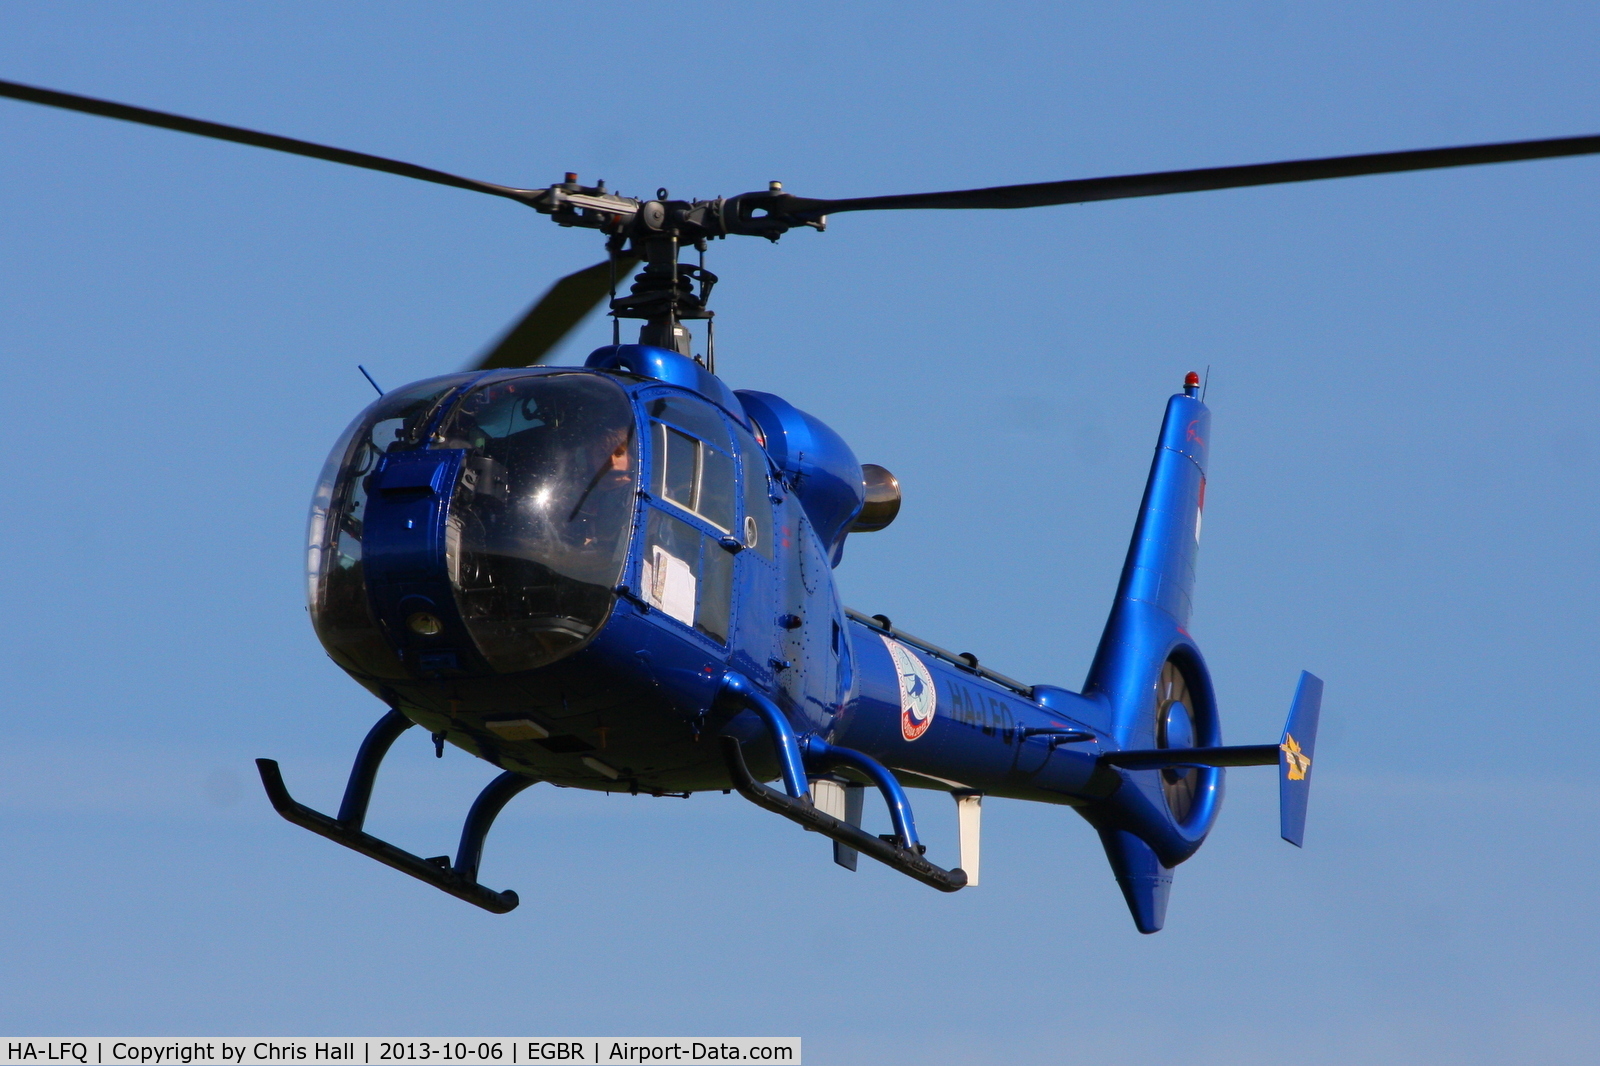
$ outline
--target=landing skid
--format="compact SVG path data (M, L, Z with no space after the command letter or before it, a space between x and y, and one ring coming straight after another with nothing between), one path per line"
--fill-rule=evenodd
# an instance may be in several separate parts
M517 907L520 899L514 890L495 891L478 883L477 876L484 840L495 818L510 799L538 780L507 770L485 787L471 807L464 824L455 862L451 863L448 856L421 858L362 831L377 771L393 741L414 723L393 709L375 724L358 750L337 819L295 802L284 784L277 761L269 759L256 759L262 781L274 809L289 821L493 913L505 913Z
M722 737L722 743L726 762L735 787L744 797L765 809L781 815L805 827L881 862L925 884L946 892L956 892L967 885L967 875L961 869L945 870L926 860L919 851L875 836L819 810L806 798L794 798L756 781L748 770L740 743L736 738Z
M799 740L780 710L742 675L730 671L723 679L721 698L754 713L762 720L778 755L786 792L780 792L755 780L748 768L739 739L725 735L721 740L726 766L736 790L752 802L944 892L956 892L968 884L968 876L961 868L946 870L926 860L916 834L908 799L890 771L863 753L827 744L815 735ZM874 836L817 808L806 786L807 758L823 770L843 766L868 777L885 797L895 832L890 838Z

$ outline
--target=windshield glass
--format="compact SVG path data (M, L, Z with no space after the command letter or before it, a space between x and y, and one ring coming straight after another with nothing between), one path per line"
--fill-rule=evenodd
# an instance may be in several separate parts
M441 425L432 447L466 451L450 512L446 553L460 613L480 650L498 671L509 672L541 666L588 639L607 618L625 559L636 499L638 458L633 409L621 386L596 373L520 373L500 374L466 394Z
M395 678L405 673L374 621L367 599L362 545L369 476L382 453L413 447L440 403L450 390L472 379L460 374L426 380L383 395L354 420L329 455L314 495L308 526L308 601L314 626L328 653L346 669L362 675Z

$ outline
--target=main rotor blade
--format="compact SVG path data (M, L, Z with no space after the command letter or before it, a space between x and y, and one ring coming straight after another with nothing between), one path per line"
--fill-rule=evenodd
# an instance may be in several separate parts
M1371 154L1016 185L955 191L830 200L796 197L783 204L784 213L812 217L849 211L908 209L1014 209L1357 176L1600 153L1600 136L1574 137Z
M544 191L513 188L475 180L396 160L143 108L0 80L0 97L5 97L289 153L507 198L527 203Z
M623 280L638 262L636 258L626 256L602 262L561 278L534 303L520 320L507 331L469 370L482 370L536 365L545 359L567 335L581 323L612 290L613 279Z

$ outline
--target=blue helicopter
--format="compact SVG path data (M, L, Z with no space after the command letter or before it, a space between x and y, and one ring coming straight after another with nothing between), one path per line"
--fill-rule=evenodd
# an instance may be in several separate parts
M486 835L503 806L532 783L663 796L729 790L832 841L834 861L852 871L863 854L943 892L978 884L982 797L989 795L1071 806L1096 829L1138 930L1162 928L1174 868L1199 850L1220 811L1226 767L1277 766L1282 838L1302 845L1323 683L1303 672L1278 742L1226 747L1209 669L1188 629L1205 500L1210 417L1194 372L1168 401L1118 589L1083 689L1023 683L842 604L833 575L850 535L885 529L900 510L900 485L886 469L861 463L838 432L772 393L731 390L716 374L706 242L739 234L777 239L792 228L825 229L828 216L856 210L1019 208L1600 152L1600 137L1577 137L896 196L820 201L769 189L718 200L636 199L567 179L542 190L498 186L380 157L16 83L0 82L1 96L317 158L517 200L564 225L604 233L608 258L555 284L472 368L382 393L335 443L314 494L307 544L308 601L315 630L331 659L389 708L360 746L336 817L294 800L274 760L256 760L269 800L284 818L494 913L517 907L517 893L486 888L477 877ZM362 831L376 775L391 744L414 724L502 770L468 810L456 856L422 858ZM907 790L948 793L955 803L960 855L947 869L927 858ZM577 367L540 366L560 340L608 296L614 339ZM868 789L884 801L893 832L877 836L861 828ZM621 319L642 320L638 344L621 343ZM702 355L694 355L690 321L706 323ZM617 295L618 281L642 264L627 294ZM679 261L685 246L703 253L697 266Z

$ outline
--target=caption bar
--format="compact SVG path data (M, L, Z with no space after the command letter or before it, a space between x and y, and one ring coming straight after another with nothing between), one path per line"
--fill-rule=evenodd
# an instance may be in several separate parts
M26 1066L256 1066L383 1066L425 1063L440 1066L520 1066L551 1064L566 1066L651 1066L655 1064L721 1063L757 1063L801 1066L801 1038L585 1038L462 1038L392 1039L370 1038L179 1038L3 1039L4 1064Z

